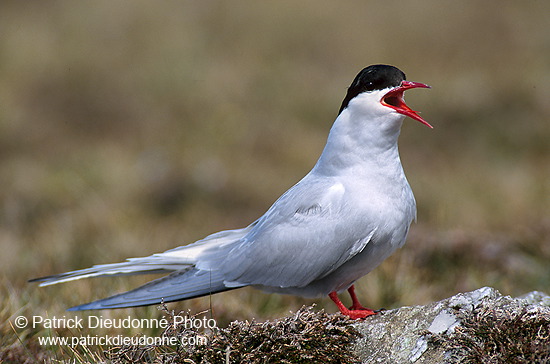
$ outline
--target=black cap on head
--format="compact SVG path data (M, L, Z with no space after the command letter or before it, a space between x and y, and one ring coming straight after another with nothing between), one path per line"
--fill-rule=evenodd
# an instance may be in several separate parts
M351 84L347 91L347 95L343 101L339 113L341 113L348 105L349 101L361 93L369 91L386 89L386 88L399 86L403 80L407 80L404 73L396 67L388 65L372 65L361 70Z

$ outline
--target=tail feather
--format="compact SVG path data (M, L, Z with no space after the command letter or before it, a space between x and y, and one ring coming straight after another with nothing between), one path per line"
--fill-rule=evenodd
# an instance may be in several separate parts
M188 268L191 264L185 264L180 261L175 260L171 262L166 260L154 259L155 256L143 258L132 258L125 262L109 264L96 265L90 268L83 269L64 273L37 278L28 281L31 282L41 282L39 286L46 286L86 278L102 276L115 276L132 275L147 274L168 273Z
M156 304L163 302L170 302L199 297L224 291L233 289L239 287L226 287L220 274L215 271L203 271L191 267L185 270L174 272L167 276L152 281L133 290L89 303L73 307L68 310L73 311L135 307Z
M228 288L224 283L224 278L218 268L230 249L236 244L250 231L257 222L242 229L222 231L211 235L190 245L180 247L146 257L136 258L131 258L124 262L119 263L96 265L90 268L33 279L29 282L40 282L40 286L46 286L91 277L165 273L170 273L169 275L152 281L133 290L86 304L73 307L69 310L82 310L105 309L142 306L175 301L198 297L241 287L234 285Z
M229 230L223 231L210 235L203 239L189 245L183 246L159 253L147 257L131 258L124 262L117 263L96 265L89 268L48 276L32 279L28 282L41 282L39 286L46 286L86 278L105 276L116 276L145 274L168 273L189 269L199 263L200 268L216 267L216 265L226 254L228 249L251 230L257 222L255 222L244 229Z

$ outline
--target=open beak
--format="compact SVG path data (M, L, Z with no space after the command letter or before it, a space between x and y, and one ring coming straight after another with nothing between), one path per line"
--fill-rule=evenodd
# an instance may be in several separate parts
M406 81L402 81L401 85L391 90L386 94L383 97L380 102L384 105L389 107L404 115L409 117L420 122L428 127L433 128L430 124L426 121L415 111L409 108L406 104L403 98L404 91L414 88L430 88L430 86L422 83Z

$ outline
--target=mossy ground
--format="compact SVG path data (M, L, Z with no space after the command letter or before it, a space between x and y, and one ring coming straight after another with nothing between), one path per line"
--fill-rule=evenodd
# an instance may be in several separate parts
M160 336L175 337L179 343L188 343L191 338L193 344L183 345L126 345L104 349L79 346L75 349L68 349L64 356L81 363L93 363L107 360L114 364L155 363L202 363L354 363L358 361L351 350L353 341L360 335L352 325L353 321L339 314L330 314L305 306L295 313L280 319L264 322L234 321L224 328L215 327L206 331L201 328L190 328L183 325L174 325L174 311L170 312L164 305L163 312L171 324ZM52 351L38 345L35 339L31 339L25 344L18 342L0 349L0 362L13 363L57 363ZM180 312L181 317L189 314ZM196 341L197 336L202 341Z

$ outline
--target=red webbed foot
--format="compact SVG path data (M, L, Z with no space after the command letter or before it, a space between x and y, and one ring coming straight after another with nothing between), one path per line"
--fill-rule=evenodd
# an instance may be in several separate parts
M354 291L354 287L352 285L348 290L351 296L353 303L349 309L345 307L338 297L336 292L330 292L329 296L337 306L342 314L347 316L353 319L362 319L375 314L378 312L364 307L359 303Z

